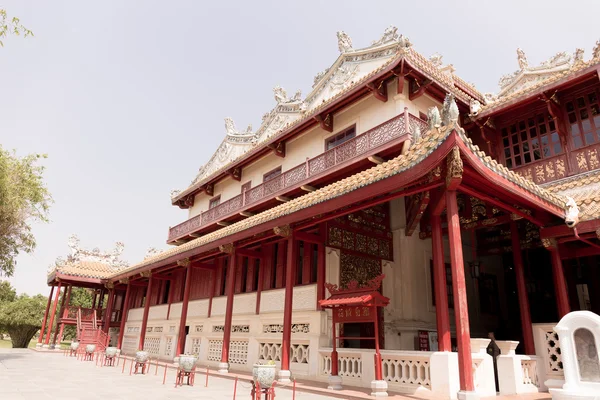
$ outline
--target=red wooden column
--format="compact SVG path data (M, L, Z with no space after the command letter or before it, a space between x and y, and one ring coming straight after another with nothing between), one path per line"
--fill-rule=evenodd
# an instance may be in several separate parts
M64 314L65 303L70 286L65 288L61 299L61 303L58 314L57 326L57 327L54 332L54 335L52 341L52 347L56 346L58 334L64 329L64 325L62 322L59 326L58 324L58 320L59 320L64 317L63 312Z
M118 349L122 349L122 345L125 327L126 322L128 314L130 302L131 287L131 283L128 281L124 300L121 312L121 321L117 345Z
M542 239L543 245L551 252L551 257L552 271L557 303L558 317L560 319L570 312L568 292L561 259L557 243L555 239Z
M61 288L61 282L59 281L57 286L57 290L55 294L55 297L52 310L51 313L49 324L44 344L46 346L49 344L50 338L52 331L54 319L56 312L56 311L58 304Z
M108 296L106 312L104 314L104 320L103 331L108 334L108 333L110 326L112 310L114 305L114 288L110 288L108 291Z
M38 344L42 344L45 329L47 322L48 313L50 308L51 303L54 290L55 286L51 286L51 290L50 294L48 298L47 304L44 315L43 320L42 326L40 332L38 340Z
M66 301L61 309L60 314L62 318L65 318L69 312L65 309L69 307L72 288L72 285L69 285L67 289L66 296ZM64 323L60 323L60 331L58 337L58 343L60 344L62 341L64 329ZM56 344L56 339L55 342Z
M436 312L436 317L438 336L438 351L451 351L451 343L450 318L448 304L447 284L446 275L446 268L444 260L443 239L441 220L441 216L431 216L432 234L433 273L434 277L435 294Z
M448 230L452 277L454 301L455 320L458 351L458 358L460 382L460 388L461 392L473 392L474 388L473 367L470 340L470 332L468 306L466 291L466 286L464 270L464 265L457 200L457 193L453 190L447 190L445 195L448 221Z
M520 316L522 328L523 340L525 354L530 355L535 355L535 351L528 296L526 286L522 254L517 222L516 220L511 220L511 230L513 257L513 261L515 266L515 271L520 312Z
M287 243L287 263L285 281L286 283L285 290L283 329L281 352L281 368L279 374L279 383L289 383L291 374L290 371L290 357L291 335L292 316L293 306L293 290L296 278L297 258L297 253L298 247L293 235L289 236ZM307 254L305 250L305 255Z
M93 297L92 309L95 309L96 307L97 297L98 295L97 290L94 290Z
M145 277L148 277L148 282L146 292L144 310L143 315L139 342L138 349L143 351L144 347L145 337L150 306L153 280L152 277L151 272L148 271Z
M178 264L185 267L185 277L184 290L182 302L182 309L180 319L180 324L179 329L177 346L176 353L176 357L183 353L185 349L185 342L186 336L185 331L189 301L191 282L192 268L189 259L178 261Z
M236 274L238 259L237 253L235 248L231 243L230 245L221 247L221 250L229 255L229 259L227 275L227 299L223 339L221 361L219 365L219 372L228 372L229 347L230 343L234 297L236 278Z
M326 267L326 260L325 253L326 249L325 245L325 241L323 239L323 243L317 244L317 310L321 310L321 307L319 305L319 301L325 299L325 289Z
M258 272L258 279L256 291L256 303L255 314L260 314L260 308L261 296L263 288L265 268L266 263L269 256L265 255L265 257L259 259L258 264L259 271ZM266 247L270 250L271 250L271 247Z

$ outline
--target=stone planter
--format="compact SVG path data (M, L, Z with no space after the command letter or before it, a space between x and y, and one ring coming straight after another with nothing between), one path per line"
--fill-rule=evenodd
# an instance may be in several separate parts
M139 363L143 363L147 361L149 358L149 353L146 351L138 351L136 352L135 361Z
M478 353L487 354L487 347L492 339L475 338L471 338L470 340L471 348L471 352L474 353Z
M88 344L87 346L86 344L86 350L85 348L86 353L90 354L95 352L96 348L96 345L92 344Z
M70 348L71 350L75 351L77 350L79 346L79 342L75 341L73 341L72 343L71 341Z
M107 347L105 351L105 355L109 358L112 358L116 356L117 354L117 350L119 350L115 347Z
M259 383L261 388L270 388L275 380L276 376L276 364L253 364L253 380Z
M495 341L496 344L500 350L502 356L509 355L515 355L515 351L519 343L519 341L497 341L499 340Z
M183 371L187 372L191 372L194 368L198 359L198 358L192 355L180 355L179 358L179 366Z

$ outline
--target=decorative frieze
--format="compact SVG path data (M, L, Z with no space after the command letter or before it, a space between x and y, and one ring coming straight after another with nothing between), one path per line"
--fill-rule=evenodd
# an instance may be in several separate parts
M203 325L197 325L195 326L194 327L194 331L195 333L199 333L203 332Z
M264 324L263 327L263 333L283 333L283 324ZM310 324L306 323L301 323L297 324L292 324L291 329L291 333L309 333L310 329Z
M231 330L232 333L249 333L250 329L249 330L249 325L232 325ZM224 333L225 329L224 325L214 325L212 328L212 332L215 333Z
M127 333L138 333L140 332L140 328L139 326L133 327L129 326L131 327L127 327Z
M214 325L212 328L212 332L217 333L224 333L224 325Z
M166 340L165 348L164 353L165 356L170 356L172 351L173 341L173 337L167 337Z
M219 339L217 340L209 340L208 352L207 356L207 360L212 361L220 361L221 359L222 352L223 340Z
M186 259L178 260L177 263L178 266L187 267L190 265L190 261L189 258L184 258Z
M163 331L163 327L161 326L157 326L159 327L154 327L154 332L157 333L162 333Z
M234 250L234 247L232 243L227 243L229 244L221 245L219 246L219 250L224 253L228 254L232 254Z
M174 326L170 326L169 328L169 332L171 333L175 332L175 328L177 327Z

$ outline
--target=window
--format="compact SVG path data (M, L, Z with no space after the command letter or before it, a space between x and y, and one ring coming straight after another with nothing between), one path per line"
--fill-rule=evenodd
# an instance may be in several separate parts
M271 171L264 174L263 178L263 182L266 182L274 179L281 175L281 166L280 166L275 169Z
M504 154L505 164L507 168L515 168L533 162L560 154L563 151L558 132L556 130L555 122L549 114L538 112L530 115L506 126L501 129L502 139L502 146L504 150Z
M326 140L326 150L329 150L346 142L356 136L356 131L355 126L353 126L327 139Z
M448 309L454 309L454 301L453 292L452 277L451 266L450 262L445 264L446 276L447 293L448 301ZM433 260L430 260L430 270L432 293L432 303L434 307L436 305L435 300L435 284L433 266Z
M574 147L576 149L595 143L600 142L600 110L597 93L593 91L577 97L566 102L566 109L570 126Z
M251 188L251 181L249 181L245 183L241 186L241 191L242 195L244 193Z
M211 209L219 205L220 203L220 195L217 196L212 198L211 198L209 202L209 209Z

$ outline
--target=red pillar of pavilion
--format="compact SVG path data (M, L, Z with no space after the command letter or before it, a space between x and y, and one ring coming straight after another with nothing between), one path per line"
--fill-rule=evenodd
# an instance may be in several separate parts
M69 290L70 286L66 287L65 287L61 301L61 304L59 309L58 318L59 319L63 318L63 314L65 305L65 302L67 298L67 294ZM54 348L57 342L57 338L60 330L62 332L64 325L63 323L60 324L60 328L59 329L58 322L57 320L57 329L55 329L53 338L51 346Z
M525 279L523 262L517 222L516 220L511 220L511 230L513 257L519 302L520 314L525 354L530 355L535 355L534 343L529 304L528 296Z
M290 371L290 357L291 335L292 316L293 306L293 290L296 279L297 257L297 247L293 234L288 238L287 245L287 262L285 282L286 286L284 305L283 333L282 337L281 354L281 368L279 374L279 383L289 383L291 374Z
M435 292L436 318L438 337L438 351L451 351L451 333L450 328L446 273L446 269L444 260L443 241L443 236L441 222L441 217L435 215L431 217L432 232L433 264L433 269Z
M104 319L103 330L107 335L109 330L110 326L112 310L114 305L114 288L110 288L108 291L108 296L106 312L104 314Z
M139 350L143 350L144 348L145 337L149 312L150 305L151 301L152 285L153 281L152 277L151 272L148 272L148 283L146 292L144 309L141 328L140 337L138 348Z
M72 288L72 285L69 285L67 290L66 297L65 307L67 308L69 307ZM60 331L58 337L58 343L61 343L62 341L64 329L64 323L60 323ZM65 308L61 308L61 310L60 314L63 319L67 314Z
M55 286L51 286L51 290L50 294L48 298L47 304L44 315L43 320L42 326L40 332L38 340L38 344L42 344L43 340L44 333L47 321L48 314L50 307Z
M61 288L61 282L59 281L58 283L52 310L46 336L44 343L44 346L47 346L49 343L53 325L55 315L58 304Z
M177 357L185 351L185 341L186 337L185 330L189 301L191 282L191 273L192 271L190 261L187 259L178 262L178 264L184 266L186 270L185 275L184 291L183 295L181 316L180 317L180 322L176 354Z
M125 325L127 318L130 300L131 286L130 282L128 282L121 312L121 321L117 345L118 349L121 350L123 340Z
M319 301L325 299L325 291L326 269L325 260L326 256L325 252L326 250L325 244L326 240L325 224L321 224L319 228L319 234L321 238L321 243L317 244L317 310L321 310L319 303Z
M237 260L238 257L234 245L224 246L222 247L225 252L230 254L227 275L227 299L225 319L223 340L222 349L221 361L219 365L219 372L228 372L229 347L230 343L232 320L235 285L236 278Z
M470 338L470 330L467 298L461 235L457 201L457 193L453 190L447 190L445 195L448 223L448 230L452 276L456 331L458 350L458 357L460 384L460 388L461 392L474 392L474 386L473 369Z
M561 259L557 243L555 239L542 239L543 245L550 251L551 257L552 271L557 303L558 317L560 319L570 312L568 292Z

